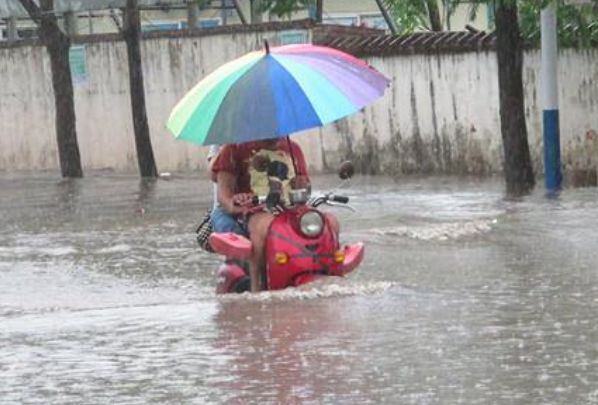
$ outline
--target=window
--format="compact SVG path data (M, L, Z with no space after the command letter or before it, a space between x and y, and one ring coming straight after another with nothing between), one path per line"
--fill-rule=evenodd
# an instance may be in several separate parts
M307 42L307 33L300 31L289 31L285 32L278 33L278 41L280 45L297 44L302 44Z
M359 18L356 14L355 16L335 16L323 18L323 23L328 24L333 24L349 26L355 26L359 25Z
M17 30L17 35L19 39L31 39L36 38L38 37L37 32L37 28L20 28L18 29Z
M370 28L383 29L388 29L388 26L384 18L381 14L369 14L367 15L360 15L359 20L360 18L360 25Z
M182 28L181 23L176 21L170 22L151 22L143 25L141 29L143 32L147 32L166 31L178 30Z
M349 26L362 26L370 28L387 29L388 27L384 18L381 14L364 14L360 15L352 14L347 14L343 15L342 14L338 15L330 15L324 18L322 22L329 24L333 24Z
M210 28L222 25L222 20L219 18L206 18L202 19L197 20L197 28ZM188 25L187 21L181 21L181 28L183 29L187 29Z
M199 28L209 28L219 26L221 25L221 19L218 19L214 18L212 19L199 19L197 24Z

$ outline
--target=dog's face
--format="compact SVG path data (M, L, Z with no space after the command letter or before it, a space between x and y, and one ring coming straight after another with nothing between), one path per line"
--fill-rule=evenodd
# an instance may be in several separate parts
M252 166L256 171L261 173L267 171L271 162L269 156L261 154L256 154L252 159L251 164Z

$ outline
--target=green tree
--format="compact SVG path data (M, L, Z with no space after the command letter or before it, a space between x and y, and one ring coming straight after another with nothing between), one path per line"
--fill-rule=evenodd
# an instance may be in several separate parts
M408 33L420 30L427 30L436 31L456 29L460 31L464 27L451 27L451 18L458 7L468 7L469 19L474 20L481 7L490 7L490 15L495 15L495 10L498 4L498 0L382 0L396 21L401 33ZM561 47L589 47L598 45L598 0L590 0L585 4L574 4L567 0L556 0L559 43ZM540 14L542 9L548 4L550 0L517 0L518 18L521 33L527 44L539 46L541 37L541 25ZM494 21L490 21L490 26L494 28ZM441 17L440 23L437 16Z
M394 17L401 33L409 33L418 30L441 31L451 28L451 18L454 14L458 6L462 4L463 0L383 0L383 3ZM471 10L470 12L473 16L479 5L475 2L469 5Z
M557 0L557 10L558 38L560 47L569 47L586 48L598 45L598 0L593 0L586 4L572 4L564 0ZM541 29L540 16L541 10L546 6L546 1L538 1L526 0L520 2L520 11L519 20L522 34L528 44L539 46L541 39Z
M52 75L52 80L55 102L55 126L62 177L82 177L83 174L77 137L72 78L69 61L69 52L71 40L59 27L55 13L53 0L39 0L39 7L34 0L20 0L22 5L39 28L39 36L49 55Z
M517 1L513 0L496 0L495 4L498 72L501 132L503 142L504 164L504 171L507 191L509 195L518 196L528 194L535 187L535 179L530 155L526 122L522 74L523 60L523 41L519 30Z
M522 74L523 56L523 43L518 18L518 0L470 0L471 14L475 13L480 4L490 4L496 17L497 56L499 75L499 88L501 132L503 144L504 160L504 171L507 191L508 195L523 195L530 192L535 185L535 181L529 148L525 115ZM405 31L421 28L433 29L434 13L430 13L431 6L429 0L387 0L386 4L393 12L398 21L400 27ZM445 9L446 22L448 26L448 18L460 2L451 0L431 0L437 6L441 2Z
M261 0L259 6L262 12L268 12L279 17L291 16L294 12L312 8L315 10L316 19L318 19L318 13L320 22L321 20L322 10L323 4L323 0Z
M124 16L124 25L122 32L127 48L131 104L136 148L140 175L147 178L158 177L158 173L153 152L151 141L146 109L144 84L140 46L140 11L136 0L127 0Z

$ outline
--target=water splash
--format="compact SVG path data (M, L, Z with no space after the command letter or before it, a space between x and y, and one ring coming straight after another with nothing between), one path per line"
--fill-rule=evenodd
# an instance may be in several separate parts
M295 288L288 288L284 290L270 291L266 291L255 294L251 293L235 294L229 294L218 297L224 301L244 300L256 302L274 302L298 300L311 300L323 298L335 298L349 296L367 296L382 293L393 287L397 283L385 281L362 283L352 283L342 279L326 279Z

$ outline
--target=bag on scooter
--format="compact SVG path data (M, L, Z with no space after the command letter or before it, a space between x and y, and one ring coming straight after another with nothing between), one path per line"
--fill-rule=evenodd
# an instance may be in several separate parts
M207 210L207 211L202 220L196 231L196 238L198 243L201 248L208 252L214 252L209 243L209 237L213 231L213 226L211 218L211 210Z

